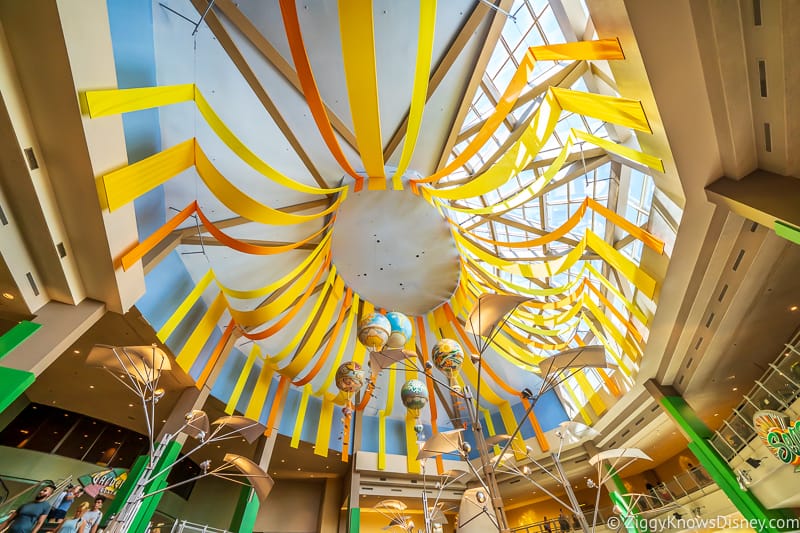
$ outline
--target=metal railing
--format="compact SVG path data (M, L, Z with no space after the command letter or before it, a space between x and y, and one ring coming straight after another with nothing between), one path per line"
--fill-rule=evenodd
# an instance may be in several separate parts
M196 524L184 520L180 521L175 521L169 533L178 533L187 532L198 533L196 532L205 533L232 533L227 530L215 528L207 525ZM155 530L161 528L150 528L150 533L159 533Z
M695 499L700 492L700 497L719 489L703 467L698 466L674 476L671 480L663 482L649 488L645 494L628 494L632 502L643 516L657 516L661 514L677 512L681 515L699 513L702 506L696 503ZM544 520L510 529L512 532L527 533L561 533L567 531L580 531L580 526L576 524L573 516L568 517L569 528L564 528L557 518ZM619 510L611 506L598 508L596 523L597 528L604 526L611 517L619 517ZM587 522L591 525L594 519L593 511L584 511Z
M748 393L744 395L743 400L710 439L711 444L729 464L747 447L754 453L760 453L753 445L753 441L757 435L753 426L753 415L759 410L773 410L785 413L795 419L800 418L800 413L797 405L800 398L800 331L791 340L773 363L770 363L767 370Z
M45 484L54 483L49 480L44 480L32 484L28 487L8 498L0 504L0 523L22 504L33 500L38 493ZM72 481L72 475L55 483L56 487L51 496L51 500L57 497Z

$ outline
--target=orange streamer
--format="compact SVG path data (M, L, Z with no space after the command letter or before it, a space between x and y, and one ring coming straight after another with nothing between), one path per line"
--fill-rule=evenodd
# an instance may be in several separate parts
M439 433L437 425L438 413L435 398L435 384L428 372L424 372L428 389L430 392L429 397L429 404L431 416L432 434ZM421 316L416 316L415 321L417 325L417 337L420 343L420 353L423 363L423 368L427 368L428 358L428 349L424 322ZM437 470L438 474L443 474L444 470L441 454L436 456Z
M247 338L253 340L262 340L267 338L281 330L297 314L314 291L323 274L327 269L330 263L330 254L327 255L315 277L310 284L306 291L290 310L277 322L268 328L256 333L245 332L243 335Z
M231 319L225 329L223 334L210 357L196 383L196 388L201 389L205 386L208 379L215 366L220 358L225 346L228 342L232 334L235 324Z
M321 135L329 150L344 171L356 180L355 190L359 191L363 186L363 177L357 174L347 160L339 144L329 119L311 68L301 31L297 14L295 0L280 0L280 6L290 50L302 89L313 118Z
M494 111L486 120L481 128L464 149L448 165L426 178L410 181L415 191L417 184L434 182L449 174L464 164L480 150L510 113L528 82L528 78L533 70L537 59L563 59L567 58L582 59L624 59L617 39L608 39L601 41L587 41L563 44L538 46L529 48L497 104ZM596 43L602 43L599 47Z
M278 413L282 411L284 401L289 385L289 379L285 376L281 376L271 408L266 427L265 435L270 436L275 424L275 421Z
M352 299L352 289L348 287L345 294L345 298L338 317L327 343L322 353L309 373L304 377L291 383L296 386L302 386L308 383L316 376L323 366L326 361L329 354L332 349L351 303Z

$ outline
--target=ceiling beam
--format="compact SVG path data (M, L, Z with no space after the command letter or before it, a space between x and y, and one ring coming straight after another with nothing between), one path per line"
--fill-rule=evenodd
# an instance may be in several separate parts
M558 70L524 93L517 100L510 111L513 112L525 105L544 93L551 86L562 86L565 80L570 79L571 80L577 68L579 77L586 69L586 62L579 60L570 63L564 67ZM459 143L475 134L481 129L488 119L487 117L461 131L456 139L455 144Z
M213 237L203 237L199 235L192 235L183 237L180 244L187 245L214 246L229 246ZM274 247L281 246L286 246L294 244L294 242L280 241L275 241L248 239L239 239L239 241L249 245ZM319 242L308 242L299 246L294 250L313 250L318 246Z
M456 36L449 45L446 52L435 68L429 78L426 99L426 104L440 84L479 26L489 8L485 3L478 2L467 20L459 30ZM399 145L407 131L410 109L409 108L384 149L384 161L388 160Z
M307 154L272 100L269 96L256 75L213 10L208 10L209 4L207 0L190 0L199 14L206 13L205 22L219 42L284 136L308 170L317 184L324 188L330 188Z
M502 30L506 21L506 16L493 9L489 15L491 21L487 34L483 41L482 48L475 62L472 66L472 73L462 94L457 112L450 124L449 135L443 146L436 169L437 171L444 167L455 144L459 129L463 123L481 80L482 76L501 36ZM495 0L494 4L502 10L507 11L511 8L514 0Z
M214 5L219 9L230 22L250 43L295 89L299 94L305 98L299 78L296 72L292 67L242 12L238 8L231 0L217 0ZM325 105L326 114L333 128L351 148L357 151L356 138L346 125L329 107Z

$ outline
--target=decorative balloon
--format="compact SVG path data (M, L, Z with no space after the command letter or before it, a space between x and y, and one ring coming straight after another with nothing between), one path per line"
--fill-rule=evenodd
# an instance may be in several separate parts
M416 419L414 429L417 434L418 439L422 439L423 426L419 417L421 409L427 405L428 401L428 391L424 382L415 379L411 379L402 386L400 394L403 405L413 413Z
M363 387L365 381L364 372L360 364L354 361L349 361L340 365L337 370L335 376L335 383L337 388L342 391L349 394L355 393Z
M389 348L399 349L404 347L407 342L413 335L412 325L410 320L405 314L393 311L386 314L391 327L390 335L386 344Z
M381 351L386 344L389 338L392 328L390 322L384 315L377 313L371 313L360 320L358 327L358 340L371 351Z
M464 357L464 353L462 348L455 340L445 338L440 340L432 347L431 354L434 365L449 379L451 387L457 387L456 376L463 363Z
M349 361L340 365L337 370L335 376L335 383L337 388L347 395L347 403L342 409L343 418L341 420L343 424L343 430L341 438L344 439L344 445L347 445L350 432L350 421L353 410L352 395L363 387L365 380L364 373L360 364L354 361Z

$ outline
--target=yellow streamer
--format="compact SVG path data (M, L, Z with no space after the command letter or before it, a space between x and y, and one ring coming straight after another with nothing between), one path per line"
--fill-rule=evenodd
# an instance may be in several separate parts
M162 342L166 341L186 315L198 300L214 278L213 271L209 270L199 281L197 284L176 309L170 317L157 332L156 335Z
M261 415L268 396L269 390L273 381L274 369L265 361L264 361L245 413L245 416L253 420L260 420Z
M323 399L322 405L319 417L319 425L317 431L316 440L314 450L314 454L323 457L328 457L329 445L333 415L335 405L331 396L326 395Z
M260 348L258 344L253 344L244 366L238 377L235 385L226 405L224 412L229 415L233 414L243 391L245 385L250 373L255 360L260 355ZM258 418L254 418L254 420L258 420Z
M177 356L176 361L180 367L189 372L198 355L222 316L226 308L224 297L220 291L215 298L205 314L196 327Z
M298 448L301 436L311 390L311 385L305 385L302 390L301 401L300 401L290 444L291 448Z
M551 89L556 97L561 109L579 114L593 117L597 119L648 133L652 132L640 101L598 94L553 87Z
M582 392L587 399L597 417L601 416L606 409L606 405L605 404L593 388L590 383L585 373L585 370L579 370L574 376Z
M339 0L338 4L343 60L352 119L358 147L368 177L385 177L381 135L374 34L373 9L371 0Z
M405 140L396 172L392 177L393 189L398 190L403 188L401 178L408 167L417 141L427 96L434 38L436 11L436 0L420 0L419 35L414 79Z
M281 374L293 378L302 370L305 368L320 348L322 339L326 331L326 327L331 323L334 313L343 302L344 280L337 275L332 289L318 317L315 321L315 327L309 331L303 331L308 334L307 339L297 351L292 361L287 365L280 369Z
M336 356L322 385L314 392L316 397L326 392L335 379L336 372L342 360L351 336L352 327L355 321L356 316L360 299L358 295L354 293L352 303L349 312Z
M192 100L194 99L194 84L141 88L86 91L85 95L89 116L93 118L136 111L155 107L159 107Z
M269 358L270 363L276 363L281 361L287 357L295 348L299 344L305 333L311 329L313 320L325 300L334 280L337 276L335 266L333 266L326 280L322 290L313 307L302 327L299 328L296 334L284 347L280 352L273 357Z
M127 204L142 195L166 182L174 176L192 166L194 162L193 147L195 140L191 139L133 164L103 175L101 179L108 209L113 211Z

